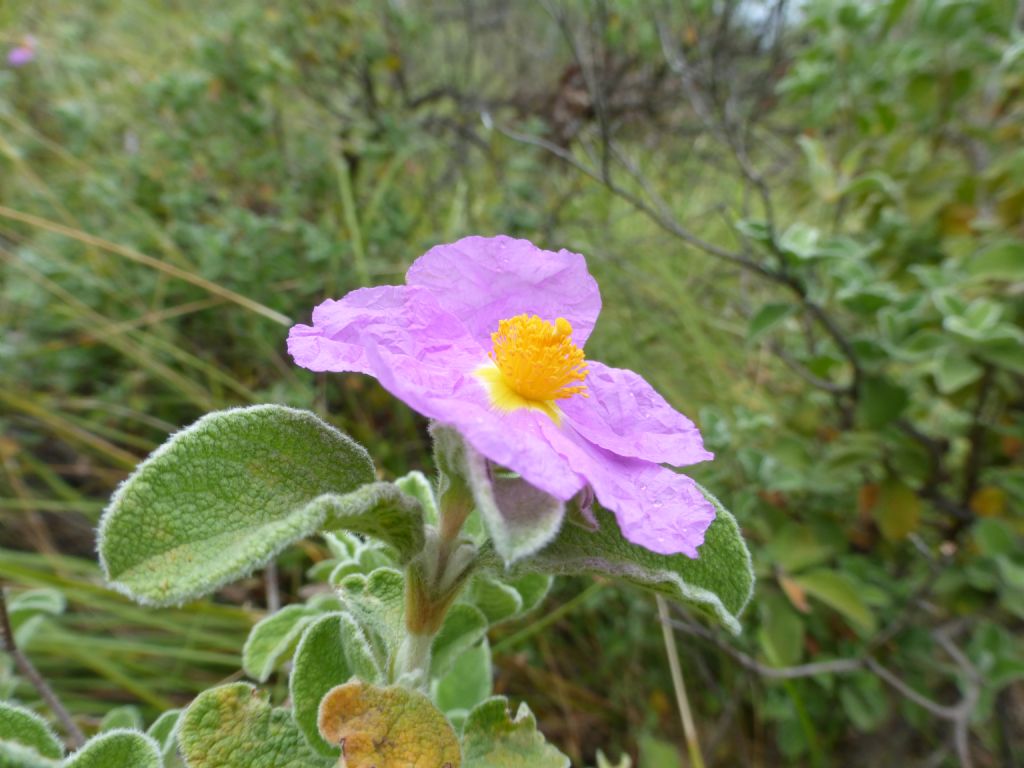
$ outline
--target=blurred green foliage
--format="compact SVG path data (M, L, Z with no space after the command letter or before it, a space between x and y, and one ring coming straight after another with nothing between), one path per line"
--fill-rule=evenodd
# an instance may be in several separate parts
M814 0L773 28L735 3L443 3L304 0L293 3L21 3L0 6L0 42L13 46L27 32L39 39L35 61L0 72L0 546L39 553L3 551L0 577L23 587L61 589L70 605L63 618L34 617L26 647L78 714L99 721L114 704L141 704L151 717L237 670L236 653L263 596L255 578L183 613L135 609L98 585L89 527L116 483L170 432L214 408L263 401L317 409L366 445L390 476L423 466L425 425L366 378L317 376L293 367L283 349L287 320L306 320L314 303L368 283L393 282L426 247L466 234L503 232L586 253L606 303L588 355L644 374L674 405L696 417L717 460L694 472L734 509L751 543L761 580L740 641L694 635L682 659L709 764L817 765L958 764L950 726L867 668L777 680L757 670L868 656L936 703L976 694L967 746L982 766L1021 761L1024 594L1024 300L1024 48L1018 4L1007 0ZM653 605L611 585L588 591L562 581L536 618L495 632L499 691L529 699L548 738L581 761L625 750L654 768L681 742ZM280 564L286 596L303 594L306 566L328 554L315 544L287 553ZM964 649L966 664L951 656L945 642Z

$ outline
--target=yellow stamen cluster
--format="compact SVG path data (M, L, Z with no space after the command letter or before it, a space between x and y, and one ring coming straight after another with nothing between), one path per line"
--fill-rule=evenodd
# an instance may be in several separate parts
M489 355L509 388L528 401L547 402L585 393L586 387L580 383L586 378L587 368L583 351L574 344L571 337L572 327L566 319L560 318L553 324L535 315L521 314L499 322L499 329L492 334L493 351Z

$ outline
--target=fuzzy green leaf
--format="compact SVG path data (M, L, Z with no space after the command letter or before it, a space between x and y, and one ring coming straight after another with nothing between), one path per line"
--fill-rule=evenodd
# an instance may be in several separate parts
M451 719L456 719L452 716L460 711L464 714L492 695L492 662L490 648L485 636L476 646L462 652L457 656L447 673L433 683L433 697L438 706Z
M33 751L43 758L62 758L63 748L60 741L43 718L27 709L8 702L0 701L0 742L19 745ZM0 759L0 765L5 764Z
M345 529L379 539L393 546L398 553L400 562L405 563L422 549L424 541L422 509L417 499L402 492L392 483L379 482L366 485L346 495L326 497L323 502L328 512L327 529Z
M592 573L616 577L690 605L718 620L736 635L742 630L738 618L752 595L754 576L749 552L734 518L710 493L701 489L716 508L716 518L707 531L697 559L691 559L683 555L660 555L627 541L621 534L614 515L604 510L594 509L600 526L596 531L569 519L555 540L543 550L521 563L518 569L557 574Z
M151 737L158 743L166 768L168 768L172 758L176 752L177 742L176 727L183 713L182 709L172 709L164 712L155 720L146 732Z
M296 645L303 631L319 613L315 608L303 604L287 606L263 619L252 628L244 645L242 655L242 666L247 675L262 683L268 679L278 664Z
M55 759L43 757L35 750L17 743L0 740L0 768L59 768L61 762Z
M468 604L461 603L453 606L448 613L440 630L433 640L431 652L431 677L442 677L464 653L477 644L486 634L488 627L487 617L477 608Z
M132 705L125 705L109 710L103 717L98 728L102 732L123 729L138 731L142 730L144 725L142 715L138 708Z
M431 524L436 525L439 519L439 514L433 485L420 471L413 471L395 481L395 485L404 493L416 499L420 502L426 520Z
M379 681L381 674L366 637L356 620L348 612L324 616L309 626L303 635L296 650L290 680L290 692L296 726L311 749L318 754L336 758L340 753L337 747L323 740L317 727L317 716L321 700L329 690L356 677L371 682Z
M162 762L159 747L155 740L145 734L135 731L121 729L104 732L92 738L79 750L73 754L62 764L62 768L162 768Z
M377 648L379 664L386 668L405 634L404 616L405 608L405 578L401 571L388 567L381 567L367 575L353 574L345 577L338 585L338 591L344 606L371 635L371 640L380 640L383 645Z
M415 548L420 517L406 508L381 515L381 495L340 496L373 481L373 467L364 449L311 413L277 406L263 405L212 413L177 434L144 461L118 489L100 523L99 557L111 585L141 603L156 605L178 604L209 592L260 567L290 543L323 528L340 527L387 538L400 548Z
M514 617L523 610L523 599L519 591L512 586L497 578L489 575L479 574L472 580L468 593L468 599L482 611L492 625Z
M507 582L512 587L519 593L522 604L517 616L521 616L534 610L541 604L549 592L554 579L548 574L536 573L528 573Z
M298 730L290 712L281 708L272 708L265 693L248 684L236 683L205 691L196 698L182 717L178 732L180 748L190 768L318 768L333 765L332 761L319 756L309 749Z
M463 731L462 747L463 759L462 768L518 768L523 765L532 768L569 768L570 760L553 746L547 743L542 735L537 731L535 718L526 704L522 702L514 719L510 717L507 698L494 697L475 707L467 718Z

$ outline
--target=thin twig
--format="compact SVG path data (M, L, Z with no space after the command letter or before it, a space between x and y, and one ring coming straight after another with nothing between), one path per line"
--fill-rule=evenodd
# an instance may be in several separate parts
M687 696L671 621L669 616L667 603L661 595L655 596L673 683L691 764L693 768L705 768Z
M69 745L75 750L85 744L85 737L53 690L16 643L8 612L4 587L0 586L0 647L12 657L18 672L31 683L43 700L61 723L68 736Z

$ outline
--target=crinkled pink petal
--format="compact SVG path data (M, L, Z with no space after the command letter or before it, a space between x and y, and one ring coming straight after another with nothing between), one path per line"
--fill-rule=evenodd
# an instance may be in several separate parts
M674 409L640 376L632 371L610 367L596 361L588 361L588 373L585 381L588 397L574 396L559 403L571 424L584 438L618 455L680 466L711 460L714 456L704 448L700 433L692 421Z
M458 319L441 309L428 291L404 286L380 286L353 291L340 300L326 300L313 310L313 326L297 325L290 330L287 349L297 364L314 371L351 371L376 375L367 359L367 343L387 349L392 354L431 359L440 363L452 356L482 358L484 354Z
M485 388L472 372L487 361L487 352L471 337L459 320L439 307L433 294L419 287L382 286L354 291L338 301L327 300L313 311L313 326L296 325L289 334L288 349L298 365L317 371L352 371L374 375L387 390L424 416L452 425L484 456L522 475L531 484L565 501L581 489L585 483L553 449L540 432L538 418L548 418L532 411L498 412L492 409Z
M588 273L584 256L564 250L554 252L540 249L528 241L505 236L487 237L473 236L450 244L435 246L413 263L406 276L409 286L420 286L433 291L441 307L460 318L480 344L489 349L491 334L497 330L499 321L521 314L535 314L550 322L562 316L573 326L572 339L581 348L595 325L602 304L596 280Z
M704 541L705 532L715 517L715 510L691 478L647 461L619 456L593 444L570 428L559 428L549 421L541 426L548 441L592 487L600 504L614 513L624 537L633 543L660 554L684 554L691 558L698 557L697 549Z

